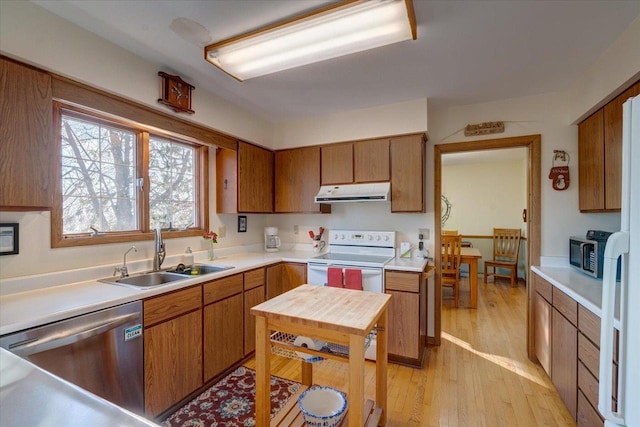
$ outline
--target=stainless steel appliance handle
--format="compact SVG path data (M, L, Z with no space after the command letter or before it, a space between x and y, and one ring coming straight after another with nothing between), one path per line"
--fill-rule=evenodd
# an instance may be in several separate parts
M95 322L89 325L80 331L75 330L54 332L44 336L31 338L9 345L8 349L15 354L23 357L66 346L101 334L140 317L140 313L133 313L122 315L106 321Z

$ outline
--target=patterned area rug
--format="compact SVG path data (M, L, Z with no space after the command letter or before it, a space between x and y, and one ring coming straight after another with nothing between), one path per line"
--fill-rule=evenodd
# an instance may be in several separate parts
M242 426L255 426L255 371L245 367L240 367L211 387L189 403L166 419L162 425L168 427L219 427ZM271 375L271 417L278 413L291 397L300 387L299 383L277 377Z

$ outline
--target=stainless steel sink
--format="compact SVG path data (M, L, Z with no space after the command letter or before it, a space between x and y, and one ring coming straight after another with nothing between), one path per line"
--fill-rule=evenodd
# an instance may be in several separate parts
M169 269L168 273L184 275L189 276L195 276L216 273L224 271L235 268L234 266L217 265L213 265L197 264L192 267L186 267L181 264L179 266L173 269Z
M163 271L158 272L151 272L139 274L117 279L109 278L100 280L101 282L128 286L139 288L149 288L164 285L172 282L189 279L184 275Z

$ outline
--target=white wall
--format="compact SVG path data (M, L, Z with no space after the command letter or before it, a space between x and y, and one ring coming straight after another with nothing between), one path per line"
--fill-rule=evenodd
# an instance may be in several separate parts
M444 227L446 229L457 229L461 234L474 235L491 235L493 227L502 228L523 228L522 211L526 206L526 199L524 205L522 195L527 193L526 176L521 172L526 169L525 160L509 160L511 161L489 162L442 166L442 194L446 196L452 205L450 216Z
M604 52L596 63L591 67L568 89L569 101L569 122L575 124L581 121L604 104L615 97L625 88L640 78L640 16L633 21L610 47Z
M275 126L274 135L274 148L276 149L362 139L372 138L410 133L426 132L427 128L427 99L418 99L412 101L380 106L309 119L304 119L282 123Z

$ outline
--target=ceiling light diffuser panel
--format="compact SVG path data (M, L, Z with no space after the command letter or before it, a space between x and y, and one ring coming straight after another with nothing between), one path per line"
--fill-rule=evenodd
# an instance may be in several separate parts
M292 19L210 45L205 47L205 59L228 74L241 81L313 63L411 39L416 39L416 26L412 0L357 0L344 2Z

